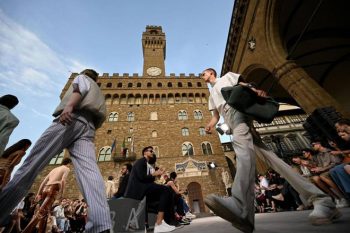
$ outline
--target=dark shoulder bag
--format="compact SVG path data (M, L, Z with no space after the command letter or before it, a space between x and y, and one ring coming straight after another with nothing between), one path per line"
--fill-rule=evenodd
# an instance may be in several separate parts
M237 84L238 85L221 88L221 92L227 104L228 104L235 109L247 115L251 116L255 120L261 123L271 123L278 112L279 108L279 103L275 101L272 97L259 97L251 88Z

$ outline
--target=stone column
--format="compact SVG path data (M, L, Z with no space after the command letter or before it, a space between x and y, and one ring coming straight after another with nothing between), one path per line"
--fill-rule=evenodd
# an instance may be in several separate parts
M278 81L281 86L293 97L305 112L310 114L317 108L333 106L339 112L344 116L349 116L349 113L329 94L315 81L306 73L304 69L300 67L293 61L284 60L286 61L281 62L281 65L276 66L272 72L274 76Z

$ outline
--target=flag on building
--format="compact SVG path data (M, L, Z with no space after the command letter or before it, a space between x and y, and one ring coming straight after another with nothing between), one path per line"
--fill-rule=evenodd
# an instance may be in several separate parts
M133 155L134 151L134 136L132 136L131 146L130 147L131 155Z
M111 156L113 157L115 155L116 151L116 138L115 138L111 146Z
M125 136L121 145L121 156L125 156L126 155L126 151L125 148L126 150L125 145Z

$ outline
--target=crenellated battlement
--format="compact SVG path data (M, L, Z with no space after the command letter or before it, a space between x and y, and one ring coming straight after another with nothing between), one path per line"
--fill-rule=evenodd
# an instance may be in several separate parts
M111 75L108 73L103 73L99 75L99 79L113 79L117 78L122 79L136 78L149 79L164 79L162 78L169 79L185 79L196 78L200 78L200 73L197 75L193 73L190 73L186 75L185 73L181 73L178 75L177 75L174 73L170 73L169 75L162 77L163 76L155 77L142 77L144 76L137 74L139 73L128 74L130 73L121 73L123 74L117 73L112 73ZM72 73L70 77L71 78L73 78L77 76L79 74L77 73Z
M169 79L181 79L198 78L200 77L200 73L198 74L190 73L186 75L185 73L181 73L178 75L177 75L174 73L170 73L169 75L156 77L148 77L140 75L137 73L130 74L128 73L121 73L123 74L118 73L114 73L110 75L109 73L104 73L98 77L101 79L113 79L117 78L122 79L136 78L147 79L164 79L162 78Z

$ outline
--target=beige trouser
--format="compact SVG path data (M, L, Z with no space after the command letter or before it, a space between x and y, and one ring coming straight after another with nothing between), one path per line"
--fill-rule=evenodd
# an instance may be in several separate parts
M232 197L237 207L241 209L241 217L249 220L254 225L254 201L255 197L254 192L256 161L256 154L263 161L267 163L270 167L284 177L301 196L311 204L315 198L327 196L307 179L296 172L273 152L264 145L256 131L250 126L252 122L247 116L229 107L226 112L225 117L225 123L228 124L233 131L233 135L232 139L234 150L236 154L237 164L236 162L237 170L232 189Z

